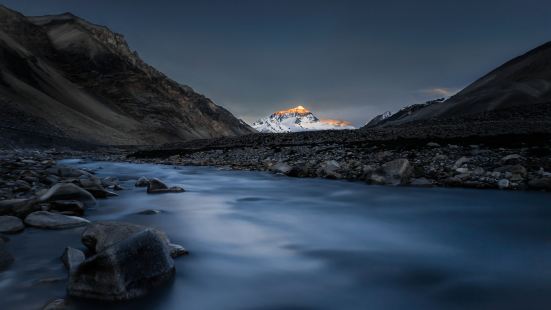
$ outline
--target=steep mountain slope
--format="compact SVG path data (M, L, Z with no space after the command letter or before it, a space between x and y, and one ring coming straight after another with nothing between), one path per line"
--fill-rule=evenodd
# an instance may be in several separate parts
M494 114L503 111L517 110L519 119L525 111L529 113L534 109L551 111L551 107L545 108L551 101L551 41L535 49L504 64L473 83L454 96L444 101L436 101L421 107L417 106L413 110L409 108L406 116L403 112L400 117L390 117L378 125L398 125L411 122L439 119L462 118L480 118L487 114Z
M279 133L290 132L309 131L339 129L355 129L349 122L336 120L319 120L313 113L301 106L290 109L276 112L269 116L259 120L252 125L257 131L267 133Z
M243 135L255 131L223 108L216 105L209 99L193 91L190 87L178 84L142 61L135 52L130 50L122 35L114 33L105 27L92 24L71 14L37 17L26 17L16 12L0 6L0 125L4 130L14 132L18 135L37 136L46 135L59 136L91 143L120 145L168 143L188 139Z

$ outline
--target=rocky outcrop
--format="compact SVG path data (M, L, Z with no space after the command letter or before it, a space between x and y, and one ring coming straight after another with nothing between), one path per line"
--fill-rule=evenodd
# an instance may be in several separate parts
M175 269L170 253L164 242L159 235L151 230L145 230L136 233L127 238L112 245L84 261L70 275L68 287L68 292L71 296L78 297L112 301L133 299L145 295L152 289L163 284L173 276Z

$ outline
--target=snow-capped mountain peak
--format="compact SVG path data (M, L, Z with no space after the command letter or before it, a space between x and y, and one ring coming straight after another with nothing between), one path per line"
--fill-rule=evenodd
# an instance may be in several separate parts
M305 131L324 130L337 129L355 129L349 122L338 120L321 120L303 106L299 105L297 107L276 112L269 116L261 119L253 123L251 126L260 132L271 132L275 133Z

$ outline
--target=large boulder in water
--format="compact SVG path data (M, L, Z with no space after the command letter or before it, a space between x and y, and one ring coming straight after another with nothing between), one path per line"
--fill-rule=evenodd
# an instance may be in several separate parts
M44 202L60 200L74 200L81 201L86 207L90 207L96 205L96 201L93 195L89 192L81 188L74 184L70 183L59 183L50 188L46 193L39 198L39 202Z
M68 288L68 292L70 296L112 301L127 300L145 295L153 288L163 284L172 277L175 271L174 263L163 239L153 231L149 229L134 234L129 237L106 248L102 251L84 261L70 274Z
M392 161L391 161L384 164L373 172L369 178L372 183L388 185L394 185L405 184L409 183L411 177L413 173L413 169L408 160L406 159L397 159Z
M172 257L175 257L187 254L184 248L176 244L172 244L164 232L144 226L130 223L120 222L94 222L87 227L83 232L81 238L82 243L93 253L98 253L119 242L129 238L133 235L142 231L149 230L156 234L163 241L170 253Z
M74 216L68 216L56 213L53 213L45 211L38 211L30 214L26 217L24 222L28 225L34 227L46 229L65 229L83 226L88 225L90 222L86 219Z

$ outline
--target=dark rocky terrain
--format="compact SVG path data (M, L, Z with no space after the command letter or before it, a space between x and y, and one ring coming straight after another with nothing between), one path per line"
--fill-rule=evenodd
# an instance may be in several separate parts
M255 132L250 127L235 117L229 112L187 86L178 84L142 61L136 53L131 51L122 35L113 32L106 27L93 24L71 14L35 17L27 17L0 5L0 124L3 133L0 142L17 145L46 145L65 140L83 143L87 145L101 144L105 145L156 144L190 139L240 135Z

